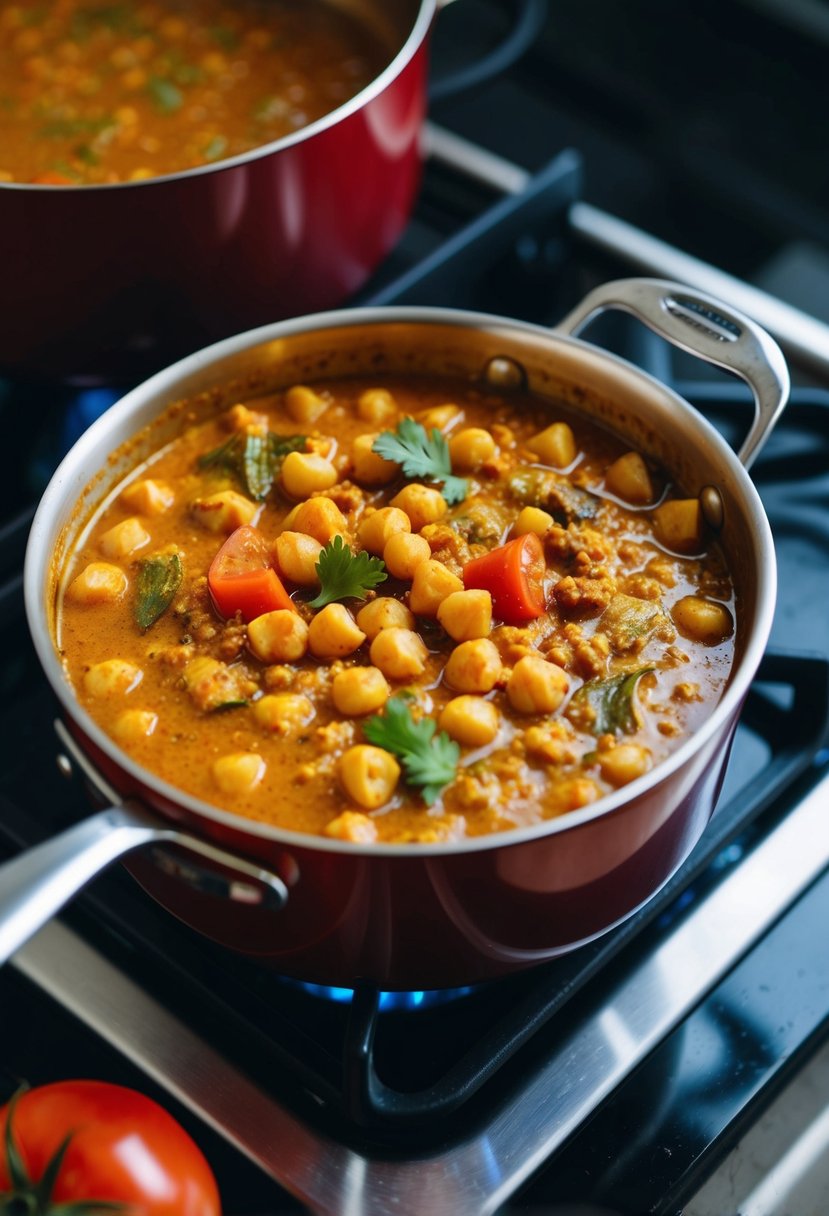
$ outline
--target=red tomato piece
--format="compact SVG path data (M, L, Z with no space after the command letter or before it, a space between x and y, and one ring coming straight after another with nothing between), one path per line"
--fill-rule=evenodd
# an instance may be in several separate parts
M265 613L279 609L297 610L273 566L268 545L263 535L253 526L243 525L231 534L214 557L208 572L208 585L214 605L221 617L228 618L239 612L246 623Z
M6 1148L6 1127L11 1103L0 1111L0 1194L23 1196L34 1189L66 1137L70 1140L46 1208L81 1201L119 1202L137 1216L222 1216L216 1179L200 1149L172 1116L147 1096L125 1087L86 1079L48 1084L22 1093L13 1103L12 1138L28 1177L14 1189Z
M546 605L543 582L545 569L543 544L535 533L527 533L469 562L462 573L465 589L487 589L492 597L494 615L507 624L516 625L538 617L545 611Z

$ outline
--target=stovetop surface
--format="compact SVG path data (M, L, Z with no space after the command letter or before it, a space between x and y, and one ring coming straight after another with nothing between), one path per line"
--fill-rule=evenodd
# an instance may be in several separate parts
M797 376L792 403L752 472L774 529L781 588L768 655L747 702L718 812L699 850L652 906L603 940L529 974L435 1007L377 1013L377 993L351 1004L311 997L242 959L229 956L168 919L118 870L100 878L66 915L65 922L302 1119L338 1141L401 1161L486 1132L488 1121L520 1097L521 1085L618 973L655 949L778 823L825 769L829 703L829 614L825 613L829 540L829 392ZM515 206L440 162L429 165L418 210L401 245L360 297L467 306L552 324L596 282L628 272L623 261L577 245L567 230L567 205L583 196L733 271L775 285L794 303L813 305L786 269L796 237L820 241L827 232L809 147L789 135L810 117L807 101L818 58L787 25L779 39L800 48L798 88L787 89L788 60L776 62L767 90L787 103L754 111L737 78L770 72L769 17L747 26L752 6L702 4L667 31L661 7L641 0L631 26L611 3L558 4L536 52L487 92L483 127L480 94L440 104L435 116L537 174ZM549 1212L571 1200L637 1214L678 1212L694 1183L822 1036L829 1011L829 966L822 950L829 884L818 882L647 1060L523 1192L508 1199L508 1211ZM7 658L0 673L0 857L47 835L86 812L83 783L66 784L54 765L53 704L26 633L18 587L29 510L63 450L119 389L80 395L7 384L0 393L4 417L38 417L37 427L15 429L19 445L0 492L0 630ZM190 1127L216 1169L229 1213L245 1216L302 1207L176 1099L10 967L0 974L0 1023L7 1048L0 1072L0 1098L23 1077L34 1083L81 1072L133 1084L154 1094ZM735 444L746 428L751 402L742 387L701 369L628 321L603 320L591 337L673 381ZM376 1021L378 1077L398 1115L390 1124L342 1088L343 1060ZM668 35L708 52L702 81L683 88L665 52ZM396 282L449 241L458 245L460 271L440 271L395 295ZM771 171L762 153L770 138L784 144L786 173ZM418 1106L423 1091L442 1095L435 1117ZM463 4L448 9L443 56ZM494 20L491 5L480 3L481 29ZM748 131L735 151L723 131ZM736 70L731 54L739 39L744 53ZM474 224L497 212L498 225ZM510 1063L492 1068L492 1052ZM550 153L573 145L582 154Z

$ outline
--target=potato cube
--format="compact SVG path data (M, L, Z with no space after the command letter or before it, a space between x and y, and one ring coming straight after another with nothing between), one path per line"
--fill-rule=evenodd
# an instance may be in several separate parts
M211 532L231 534L238 527L247 524L253 524L261 509L259 505L233 490L224 490L203 498L198 498L191 503L190 510L195 520Z
M119 560L123 559L147 545L150 541L151 537L137 517L130 517L115 525L102 534L99 539L99 546L103 554L110 559Z
M143 479L132 483L124 490L121 496L121 500L126 506L140 514L147 515L160 515L169 509L175 501L175 494L171 487L165 483L150 479Z
M555 422L528 440L527 446L545 464L562 469L572 464L578 454L573 432L569 425L563 422Z
M680 554L692 554L701 552L703 545L703 516L699 499L669 499L653 510L654 529L657 540L666 548Z
M632 451L620 457L609 466L605 474L605 487L608 491L624 501L636 505L644 505L653 501L654 493L651 477L644 460L639 453Z
M126 592L128 585L127 575L118 567L102 562L92 562L72 580L66 592L67 598L78 604L93 605L118 602Z

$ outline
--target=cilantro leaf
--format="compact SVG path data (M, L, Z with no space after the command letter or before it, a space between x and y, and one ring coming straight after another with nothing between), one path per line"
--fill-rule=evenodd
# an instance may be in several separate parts
M438 429L434 428L429 436L423 426L410 417L402 419L395 431L383 431L373 443L372 450L384 458L400 464L404 475L409 478L421 478L442 483L441 492L448 503L461 502L467 496L467 481L452 474L449 448L445 438Z
M330 603L348 598L365 599L368 591L387 579L384 561L365 552L353 554L340 535L336 535L321 551L316 567L321 584L321 591L310 603L311 607L320 608Z
M376 715L368 719L364 725L364 735L369 742L390 752L402 762L407 783L420 787L425 803L430 806L436 801L443 789L455 779L460 755L460 747L443 731L435 734L436 722L428 717L415 721L405 699L401 694L388 699L383 716Z
M215 468L229 473L235 477L245 491L257 501L262 501L270 490L283 461L289 452L304 449L307 437L299 435L284 436L269 432L263 435L253 433L235 434L218 447L200 457L198 463L200 468Z

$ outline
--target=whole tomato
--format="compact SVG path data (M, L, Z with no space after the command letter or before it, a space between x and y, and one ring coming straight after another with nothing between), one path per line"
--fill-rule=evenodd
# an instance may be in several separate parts
M169 1113L145 1095L127 1088L90 1079L52 1083L20 1093L0 1111L0 1196L19 1196L25 1204L19 1210L41 1216L71 1202L76 1213L122 1212L131 1216L221 1216L218 1188L206 1159L190 1137Z

